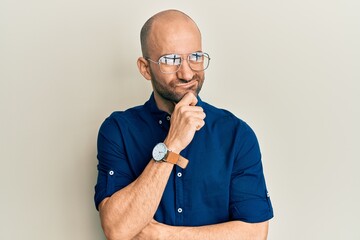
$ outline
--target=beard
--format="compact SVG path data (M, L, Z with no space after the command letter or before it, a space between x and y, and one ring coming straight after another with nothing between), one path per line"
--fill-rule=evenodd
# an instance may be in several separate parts
M176 82L172 81L168 84L166 84L158 80L150 69L151 79L153 90L159 94L162 98L166 100L174 103L178 103L188 92L191 92L197 97L201 90L204 80L204 75L199 76L198 74L195 74L192 80L188 81L183 80L179 79L178 78ZM193 86L190 88L186 89L183 91L176 91L176 87L177 88L176 84L181 83L191 82L192 81L196 81L197 83Z

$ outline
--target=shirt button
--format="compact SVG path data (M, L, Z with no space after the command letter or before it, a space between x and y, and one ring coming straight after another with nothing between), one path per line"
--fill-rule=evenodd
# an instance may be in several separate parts
M177 175L179 178L182 177L182 173L180 172L178 172Z
M110 170L109 173L109 175L112 175L110 176L114 175L114 171Z
M182 211L182 208L179 208L177 209L178 213L182 213L183 209Z
M270 195L267 191L267 196L269 199Z
M171 118L170 116L167 116L167 117L168 122Z
M159 120L159 124L162 124L162 120Z

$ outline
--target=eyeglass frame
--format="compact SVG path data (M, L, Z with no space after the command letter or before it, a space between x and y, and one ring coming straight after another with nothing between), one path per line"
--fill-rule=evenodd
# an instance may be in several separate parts
M208 53L200 51L194 51L196 52L189 53L186 58L186 62L187 61L189 66L191 70L196 72L200 72L204 71L209 67L211 58L210 57ZM208 59L208 63L206 67L202 70L194 70L191 66L189 62L189 58L191 54L195 54L193 53L201 53L205 55ZM145 60L149 61L158 65L161 72L165 74L171 74L175 73L179 71L184 60L184 58L182 57L180 57L180 63L177 70L173 72L163 72L160 66L160 59L168 55L176 55L181 56L181 54L173 53L169 53L171 54L165 54L161 56L160 56L158 61L155 61L149 58L150 57L145 57Z

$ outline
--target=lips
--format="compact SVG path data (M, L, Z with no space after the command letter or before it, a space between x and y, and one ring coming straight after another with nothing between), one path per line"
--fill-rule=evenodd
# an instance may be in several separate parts
M177 85L178 87L189 88L195 85L197 82L196 80L191 80L193 81L178 83Z

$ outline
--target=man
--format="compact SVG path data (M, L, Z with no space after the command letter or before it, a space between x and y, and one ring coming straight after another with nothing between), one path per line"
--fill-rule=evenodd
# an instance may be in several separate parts
M216 108L202 101L198 96L204 81L204 70L209 66L210 56L202 51L200 31L194 21L182 12L174 10L168 10L156 14L145 23L141 31L142 56L137 62L140 73L152 83L153 93L149 100L142 106L135 107L122 112L114 112L101 126L98 139L98 180L95 190L95 202L100 214L103 230L108 239L243 239L267 239L268 220L273 217L271 203L267 193L262 167L260 152L256 136L248 125L227 111Z

